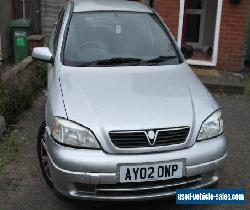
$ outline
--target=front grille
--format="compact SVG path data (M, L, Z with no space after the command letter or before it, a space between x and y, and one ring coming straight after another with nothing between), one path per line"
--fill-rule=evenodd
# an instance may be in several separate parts
M118 148L134 148L158 146L167 146L175 144L180 144L185 142L188 136L190 129L189 127L183 127L179 128L165 129L160 130L130 131L113 131L109 133L109 135L113 144ZM151 132L155 133L155 138L153 139L149 139L149 132Z
M81 195L107 196L114 197L143 196L161 193L169 193L174 194L177 189L190 188L194 188L203 182L202 180L202 176L198 175L199 176L187 177L182 178L163 181L144 182L140 183L123 183L111 184L87 185L79 183L74 183L75 187L77 193Z
M96 188L95 192L97 196L134 196L139 195L154 194L168 192L174 192L178 189L189 188L198 184L202 181L202 177L200 176L196 176L192 177L186 177L164 181L147 182L139 183L118 183L115 185L97 185Z

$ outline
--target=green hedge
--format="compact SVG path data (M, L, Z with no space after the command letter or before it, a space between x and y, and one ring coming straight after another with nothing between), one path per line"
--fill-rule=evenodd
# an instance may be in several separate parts
M34 71L29 74L24 84L19 84L22 82L16 81L10 81L0 87L0 115L4 116L7 123L8 124L15 122L16 119L19 114L26 109L29 108L33 101L33 100L46 85L46 77L47 79L45 65L39 62L35 65L35 69L31 69L30 71ZM18 80L20 79L15 79Z

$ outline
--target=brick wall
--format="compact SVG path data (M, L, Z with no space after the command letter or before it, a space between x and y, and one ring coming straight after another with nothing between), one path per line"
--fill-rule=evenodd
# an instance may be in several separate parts
M250 64L250 7L249 5L248 16L248 30L245 37L246 41L247 49L247 59L246 59Z
M179 16L179 9L180 5L179 4L179 0L154 0L154 7L156 10L160 15L168 26L175 38L177 39L178 32Z
M219 45L218 60L217 69L225 71L239 71L243 68L244 62L244 48L243 50L244 44L244 40L247 27L247 15L249 8L250 0L242 0L240 4L236 5L231 4L229 0L224 0L223 4L220 35Z

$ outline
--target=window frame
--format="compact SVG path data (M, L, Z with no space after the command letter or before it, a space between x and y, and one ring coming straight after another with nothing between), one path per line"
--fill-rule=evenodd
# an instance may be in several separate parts
M62 8L62 9L59 14L58 17L58 19L54 34L53 41L53 54L55 55L57 51L59 38L62 27L64 16L65 12L65 8Z

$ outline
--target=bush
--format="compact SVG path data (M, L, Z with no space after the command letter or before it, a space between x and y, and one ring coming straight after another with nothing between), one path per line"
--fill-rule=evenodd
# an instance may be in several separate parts
M37 63L36 72L38 83L38 89L45 88L47 85L47 76L46 65L44 63L40 62Z
M31 70L31 71L35 71L29 74L25 82L25 84L21 84L20 80L22 79L16 78L16 81L10 81L4 85L3 84L0 88L0 115L4 116L7 123L8 124L15 122L16 118L21 112L30 107L30 106L33 101L33 100L46 85L46 74L45 65L41 63L37 63L36 68Z

